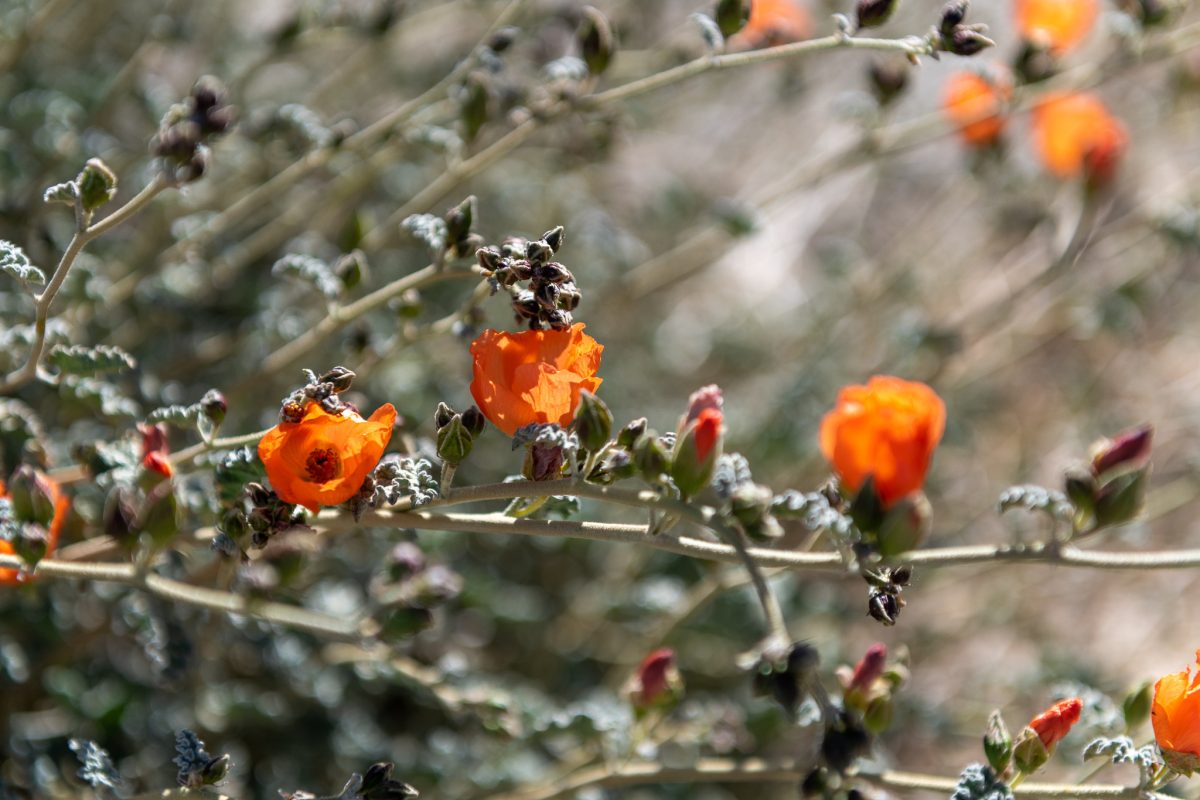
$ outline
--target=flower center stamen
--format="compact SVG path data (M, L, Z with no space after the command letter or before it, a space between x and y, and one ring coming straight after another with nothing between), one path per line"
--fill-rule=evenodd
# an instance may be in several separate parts
M342 473L342 461L337 452L331 448L319 448L310 452L306 460L307 481L315 483L324 483L339 477Z

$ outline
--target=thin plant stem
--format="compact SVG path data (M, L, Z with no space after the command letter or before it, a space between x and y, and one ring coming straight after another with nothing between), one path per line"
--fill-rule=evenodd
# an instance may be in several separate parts
M911 56L929 55L934 51L929 42L919 37L907 37L898 39L861 38L839 33L819 38L745 52L702 56L677 66L584 98L581 102L584 107L598 107L625 100L670 86L711 71L735 68L789 59L816 53L839 49L860 49L896 52Z
M469 54L441 79L420 94L406 101L338 144L314 149L241 196L204 224L167 250L166 257L177 256L183 247L199 242L209 241L244 219L247 214L265 206L269 201L297 184L306 177L329 163L340 152L366 152L383 141L415 114L464 77L474 64L476 55L493 34L513 21L527 0L510 0Z
M757 784L800 783L812 769L812 764L783 760L703 758L686 767L671 767L655 762L638 762L615 766L601 765L585 767L554 781L490 796L489 800L555 800L573 796L583 790L675 784L736 783ZM1013 789L1015 796L1025 798L1108 798L1114 800L1134 800L1140 796L1140 788L1117 785L1085 785L1029 783ZM895 771L887 771L876 775L860 774L858 779L897 791L921 791L951 794L957 785L957 778Z
M152 573L141 572L135 564L69 562L43 558L34 569L34 574L40 577L98 581L124 584L175 602L306 631L330 638L356 641L374 635L372 624L329 615L292 605L258 600L227 592L191 585ZM19 556L0 553L0 567L18 569L24 566Z
M66 279L76 259L89 242L124 222L144 208L155 197L171 185L163 175L159 174L125 204L100 221L89 224L89 215L83 212L77 201L76 214L77 224L75 233L65 249L45 289L35 297L35 336L25 363L8 375L0 385L0 394L10 393L36 378L45 346L46 334L51 305Z

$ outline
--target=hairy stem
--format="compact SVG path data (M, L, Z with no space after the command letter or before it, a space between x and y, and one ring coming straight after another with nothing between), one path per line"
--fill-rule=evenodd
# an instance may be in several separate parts
M93 224L88 225L88 216L76 209L77 229L67 246L46 287L35 299L35 337L26 361L22 366L9 374L0 385L0 394L10 393L36 378L45 346L47 326L51 306L78 256L89 242L125 221L137 213L170 184L160 173L134 197L107 217Z

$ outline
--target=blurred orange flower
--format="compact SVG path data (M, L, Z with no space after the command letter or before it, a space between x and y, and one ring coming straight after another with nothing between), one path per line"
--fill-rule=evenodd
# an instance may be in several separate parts
M58 541L70 507L69 497L62 493L58 484L43 473L38 472L37 476L39 483L44 489L54 508L54 512L48 533L47 547L44 557L50 557L56 549ZM18 569L0 568L0 585L14 585L28 580ZM11 555L15 553L15 549L8 541L0 540L0 554ZM5 483L0 481L0 498L8 498Z
M866 386L856 385L845 387L839 392L836 407L822 419L819 436L821 451L834 468L843 486L851 492L857 492L869 475L873 476L875 487L885 507L921 488L934 451L943 433L945 421L945 406L935 392L926 385L889 376L873 376Z
M1015 9L1016 25L1023 38L1045 48L1056 54L1060 54L1072 48L1085 38L1095 23L1099 9L1097 0L1016 0Z
M534 423L555 423L565 427L573 419L581 391L595 392L603 380L596 376L604 346L583 332L584 324L577 323L567 330L531 330L515 333L486 330L472 343L471 350L474 362L471 392L481 411L498 428L511 437L521 427Z
M367 475L378 464L391 437L397 412L390 403L380 407L366 420L349 408L336 415L329 413L317 402L311 402L299 422L282 422L264 436L257 448L273 489L284 502L302 505L315 514L321 506L337 505L347 501L359 491Z
M1060 177L1070 177L1084 171L1094 182L1105 182L1111 177L1120 158L1128 144L1128 136L1122 123L1110 114L1102 102L1091 93L1051 93L1033 108L1033 135L1043 163L1048 171Z
M1003 113L1012 92L1011 84L1003 78L990 78L973 72L965 71L952 75L944 85L942 102L945 115L955 126L964 140L972 146L986 146L992 144L999 136L1008 121Z
M733 37L734 44L746 49L775 46L807 39L811 33L811 20L807 11L792 0L752 0L750 16L745 26Z
M1057 703L1029 722L1029 727L1035 731L1048 751L1059 741L1066 736L1072 726L1078 722L1081 716L1082 702L1080 698L1071 698Z
M1200 671L1193 677L1189 668L1177 673L1169 674L1156 681L1151 716L1155 738L1168 766L1178 772L1189 775L1200 767ZM1196 651L1196 661L1200 666L1200 650Z

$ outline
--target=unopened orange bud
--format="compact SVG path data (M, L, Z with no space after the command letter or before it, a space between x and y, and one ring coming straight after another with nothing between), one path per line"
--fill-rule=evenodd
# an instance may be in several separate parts
M173 468L167 457L161 451L150 451L142 458L142 466L147 470L158 474L166 478L173 478Z
M1082 708L1082 700L1078 698L1071 698L1057 703L1035 718L1028 725L1035 731L1048 751L1052 749L1056 743L1066 736L1070 729L1079 721Z

